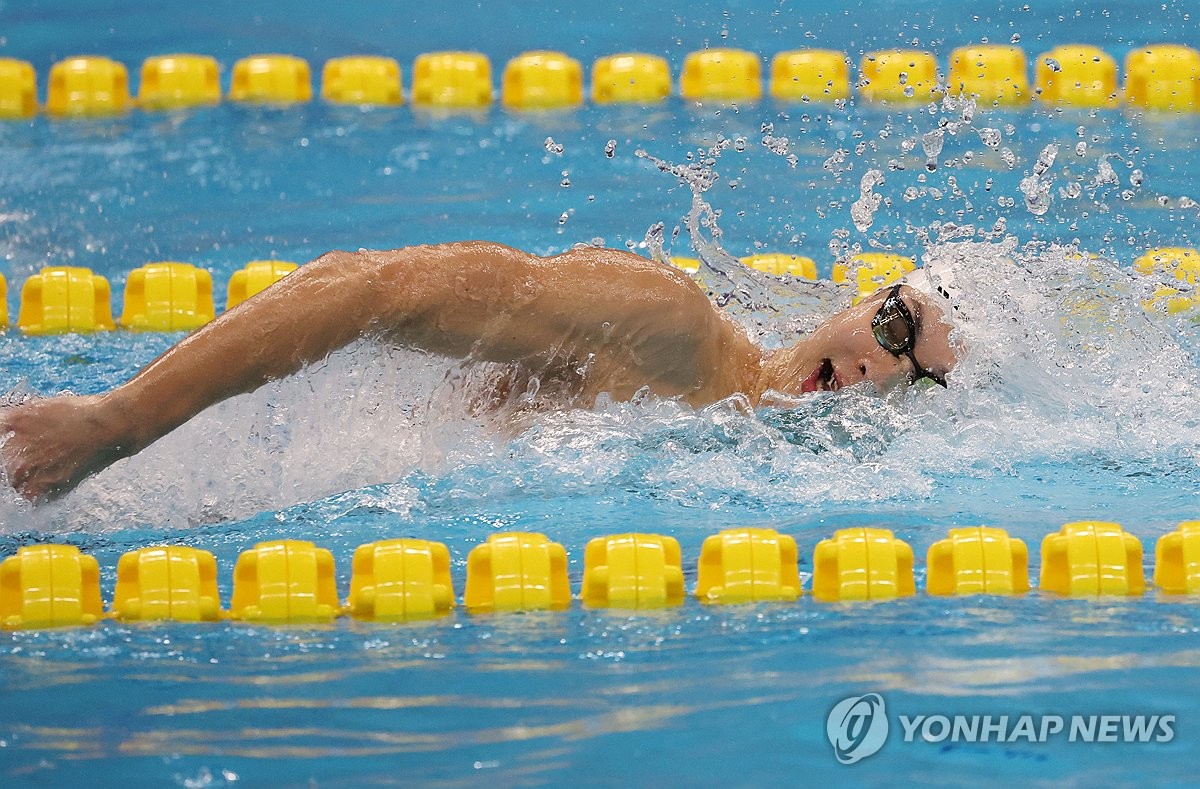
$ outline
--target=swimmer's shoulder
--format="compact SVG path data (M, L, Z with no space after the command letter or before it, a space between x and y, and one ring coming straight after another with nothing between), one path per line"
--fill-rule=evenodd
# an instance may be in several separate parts
M637 283L644 287L653 283L694 296L703 292L699 285L685 272L665 262L648 258L630 251L603 247L581 247L541 259L550 265L559 266L593 268L605 276Z

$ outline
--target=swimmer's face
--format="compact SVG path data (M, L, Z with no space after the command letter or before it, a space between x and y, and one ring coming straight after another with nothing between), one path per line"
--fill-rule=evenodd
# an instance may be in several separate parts
M880 392L889 391L921 377L923 372L944 378L956 363L956 353L949 336L952 327L944 318L942 310L925 294L905 284L897 290L887 287L821 324L804 343L804 364L796 373L804 378L799 382L799 391L835 390L869 380ZM912 357L903 353L897 355L883 347L873 331L872 321L892 291L908 310L916 329L915 342L912 346ZM905 325L895 327L904 333Z

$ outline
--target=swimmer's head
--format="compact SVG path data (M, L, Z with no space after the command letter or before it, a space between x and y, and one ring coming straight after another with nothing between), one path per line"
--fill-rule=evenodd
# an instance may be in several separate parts
M821 324L811 335L796 345L774 355L767 367L767 387L791 395L835 389L868 381L882 393L926 378L945 385L945 378L957 361L957 349L950 336L953 327L947 317L953 285L945 275L919 269L895 284L885 287Z

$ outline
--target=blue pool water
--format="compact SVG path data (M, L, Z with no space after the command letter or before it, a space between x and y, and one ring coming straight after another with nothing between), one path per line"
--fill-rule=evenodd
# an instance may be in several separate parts
M1117 520L1144 542L1149 573L1154 539L1200 514L1197 331L1188 318L1146 314L1138 303L1152 285L1129 274L1131 260L1152 246L1200 246L1194 182L1200 171L1200 117L1107 111L978 110L950 104L890 111L861 104L690 106L675 98L655 108L584 108L564 113L433 118L402 108L364 112L315 103L285 110L222 106L193 113L0 125L0 245L13 315L20 281L50 262L88 266L111 279L117 313L127 272L149 260L185 260L210 269L218 289L251 258L305 260L330 250L487 238L546 254L596 240L645 252L648 231L661 221L669 252L696 257L686 225L694 193L636 151L676 164L694 163L719 177L701 197L718 212L719 244L736 255L761 249L811 255L827 277L835 255L855 246L954 259L970 289L972 352L945 391L921 390L886 399L850 390L784 411L747 414L730 402L699 411L652 400L542 417L511 439L461 415L464 372L409 351L364 342L289 380L223 404L55 504L35 508L0 496L0 555L46 540L76 544L99 560L107 600L122 552L163 541L213 551L227 607L235 558L260 539L309 538L334 552L343 597L356 545L408 535L447 543L460 593L468 551L496 531L540 530L566 546L577 591L586 541L603 534L645 530L678 538L690 589L702 539L727 526L767 526L796 537L807 587L814 544L843 526L884 526L914 546L922 590L925 550L955 525L998 525L1028 543L1035 577L1041 538L1072 519ZM771 785L794 783L1190 784L1200 736L1200 616L1195 601L1150 594L1136 599L916 598L868 605L768 604L631 614L574 607L563 613L452 617L398 628L340 620L328 627L154 624L4 633L0 638L0 776L6 785L600 784ZM996 4L949 9L933 3L825 4L819 13L781 3L651 4L588 11L543 2L397 10L392 3L212 3L177 9L113 0L84 7L65 2L0 3L0 54L33 61L42 82L55 59L95 51L136 66L147 56L181 50L214 55L224 66L257 51L289 51L313 62L362 51L395 55L407 71L416 53L451 48L482 49L496 68L523 49L559 48L584 62L630 48L666 55L676 76L687 51L726 44L770 55L805 45L860 52L905 44L946 54L971 41L1018 42L1031 58L1059 43L1095 43L1118 59L1143 42L1200 43L1186 4ZM875 692L895 715L1176 715L1175 736L1167 743L905 743L898 721L881 752L850 767L838 763L825 733L826 713L845 697ZM12 330L0 337L0 388L100 392L126 379L179 336L123 333L36 338ZM736 313L770 344L811 327L845 298L832 288L747 279L756 304ZM1049 146L1057 145L1046 212L1029 211L1020 185ZM883 202L862 230L850 218L865 174L880 171ZM763 145L767 125L796 157L795 166ZM929 171L924 143L942 142Z

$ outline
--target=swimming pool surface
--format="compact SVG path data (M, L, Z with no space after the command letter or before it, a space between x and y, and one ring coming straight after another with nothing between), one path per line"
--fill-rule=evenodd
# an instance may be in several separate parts
M249 259L310 260L325 251L487 238L548 255L585 242L647 251L647 235L661 222L668 252L696 258L686 223L693 190L637 152L718 176L701 198L717 212L718 243L731 253L794 252L817 259L822 277L852 246L955 259L971 289L972 351L944 391L921 388L887 399L849 390L786 409L748 413L731 402L696 411L672 402L621 403L541 417L513 438L461 415L472 374L407 350L361 342L296 377L223 404L53 504L34 508L0 495L0 556L34 542L69 542L98 558L107 601L122 552L165 541L213 551L227 608L235 558L258 541L294 536L332 550L344 598L355 546L402 535L446 542L460 593L468 550L498 531L541 531L566 546L576 592L588 539L635 530L678 538L690 590L702 539L728 526L766 526L796 537L807 589L814 545L840 527L882 526L913 545L921 591L926 549L954 526L996 525L1028 543L1035 579L1041 537L1074 520L1118 521L1143 541L1148 576L1156 538L1200 514L1197 329L1189 317L1146 313L1139 302L1153 287L1129 273L1132 260L1154 246L1199 246L1200 114L966 107L953 103L890 110L861 103L690 105L674 96L662 105L435 117L404 107L363 111L313 103L282 110L222 105L180 114L135 113L113 120L0 123L0 248L14 317L20 282L49 263L87 266L110 279L117 313L127 272L151 260L184 260L211 270L217 291ZM573 607L562 613L451 617L398 627L339 620L327 627L170 623L6 632L0 635L0 782L4 785L519 785L1054 784L1191 784L1200 736L1200 606L1152 591L1138 598L927 597L866 604L699 605L638 614ZM226 67L247 54L287 51L318 65L329 57L366 52L396 56L407 73L415 54L453 48L485 51L496 70L523 49L560 49L584 62L629 49L665 55L675 78L687 51L732 45L764 56L803 46L863 51L906 45L938 54L975 41L1017 42L1031 58L1059 43L1094 43L1118 59L1144 42L1200 43L1194 11L1182 3L908 4L660 3L586 10L548 3L429 5L217 2L176 8L113 0L84 6L61 2L0 2L0 55L33 61L43 90L50 63L72 54L101 53L135 67L147 56L178 50L213 55ZM839 765L825 731L827 713L839 700L878 692L894 715L1175 715L1170 742L905 742L897 720L884 748L856 765ZM100 392L123 381L181 335L118 333L29 337L12 328L0 337L0 388ZM811 327L845 299L836 289L746 276L754 304L733 309L771 344ZM1020 184L1055 144L1046 211L1029 208ZM883 201L860 229L850 215L870 170ZM795 166L762 143L786 136Z

